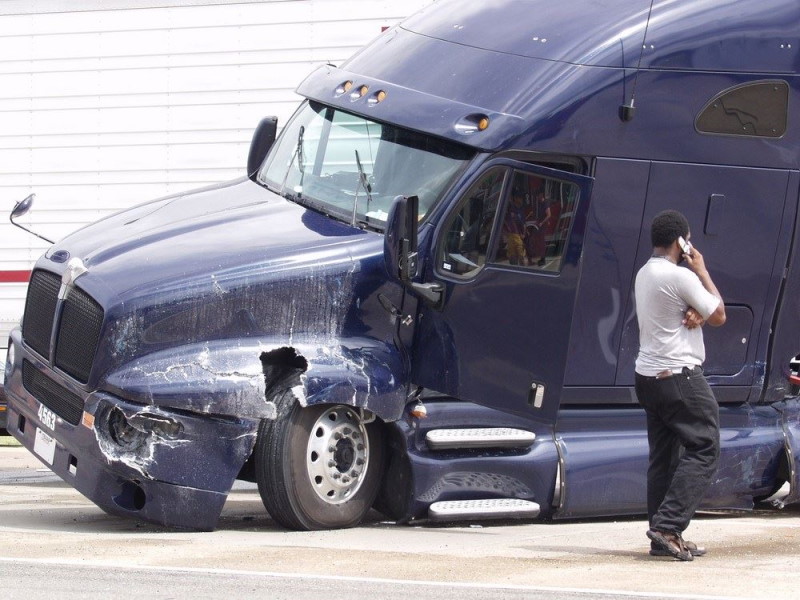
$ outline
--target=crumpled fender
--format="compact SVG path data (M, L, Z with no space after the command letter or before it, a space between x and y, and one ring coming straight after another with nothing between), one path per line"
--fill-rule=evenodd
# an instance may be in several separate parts
M301 384L300 389L295 388L295 394L303 405L325 404L344 404L369 410L385 421L394 421L400 418L407 398L406 390L407 378L404 373L400 354L393 345L374 340L361 338L346 340L339 346L324 348L297 348L298 352L308 360L308 370L300 376Z
M238 340L221 340L207 343L185 345L146 355L130 362L105 377L100 387L132 402L195 412L251 418L274 418L276 408L266 400L264 376L259 356L263 350L256 344L243 344Z
M326 403L345 404L369 410L388 422L398 419L402 413L406 397L402 358L393 344L367 338L350 338L332 346L318 347L307 344L293 345L282 340L247 339L223 340L182 346L140 357L106 376L100 387L132 402L208 414L246 418L271 419L277 416L274 392L282 382L267 380L267 375L278 377L265 368L265 358L289 348L300 358L305 368L297 370L295 379L285 382L302 406Z

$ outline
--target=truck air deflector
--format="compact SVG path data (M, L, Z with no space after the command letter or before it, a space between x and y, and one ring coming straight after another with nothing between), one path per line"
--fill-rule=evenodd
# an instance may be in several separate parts
M419 35L498 53L597 67L776 73L797 73L797 24L800 20L800 4L776 0L760 2L720 2L716 0L693 0L689 2L662 0L651 0L614 0L581 4L579 9L572 3L548 3L540 8L525 0L495 0L489 10L482 0L438 1L402 23L400 27ZM743 22L752 23L746 30L737 25Z
M585 65L615 67L636 67L650 7L650 0L612 0L599 3L584 3L577 11L574 3L551 3L536 5L524 0L494 0L488 10L487 3L481 0L460 0L456 2L438 1L403 22L402 28L424 36L494 52ZM487 16L493 25L487 28ZM490 18L492 12L498 18Z

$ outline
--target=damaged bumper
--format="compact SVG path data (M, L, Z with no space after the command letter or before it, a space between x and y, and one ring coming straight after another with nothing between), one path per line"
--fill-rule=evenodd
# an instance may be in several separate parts
M9 401L8 431L59 476L107 512L173 527L210 531L214 528L228 493L243 464L253 451L259 419L221 417L129 402L107 393L86 393L59 378L34 356L18 350L16 359L7 372L6 389ZM17 333L12 341L22 350Z

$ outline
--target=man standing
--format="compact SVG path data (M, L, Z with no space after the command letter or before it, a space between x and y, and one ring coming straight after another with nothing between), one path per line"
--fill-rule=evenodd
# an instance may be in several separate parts
M657 556L670 556L686 561L705 554L705 550L683 539L682 535L698 507L716 471L719 457L719 412L717 403L700 367L706 358L701 325L721 326L726 320L724 303L705 266L702 254L688 244L690 237L688 221L681 213L671 210L658 214L652 222L651 233L653 255L638 272L635 283L636 308L640 334L640 349L636 361L636 394L647 415L649 458L647 481L650 553ZM683 261L687 262L688 270L677 265Z

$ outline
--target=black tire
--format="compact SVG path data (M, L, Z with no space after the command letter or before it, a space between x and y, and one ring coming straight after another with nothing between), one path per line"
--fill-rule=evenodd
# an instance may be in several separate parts
M384 449L377 421L367 424L362 423L359 409L341 405L320 405L302 408L289 391L279 401L278 419L261 422L255 452L256 479L263 503L274 520L286 528L297 530L311 530L345 528L358 525L371 508L379 490L383 471Z

